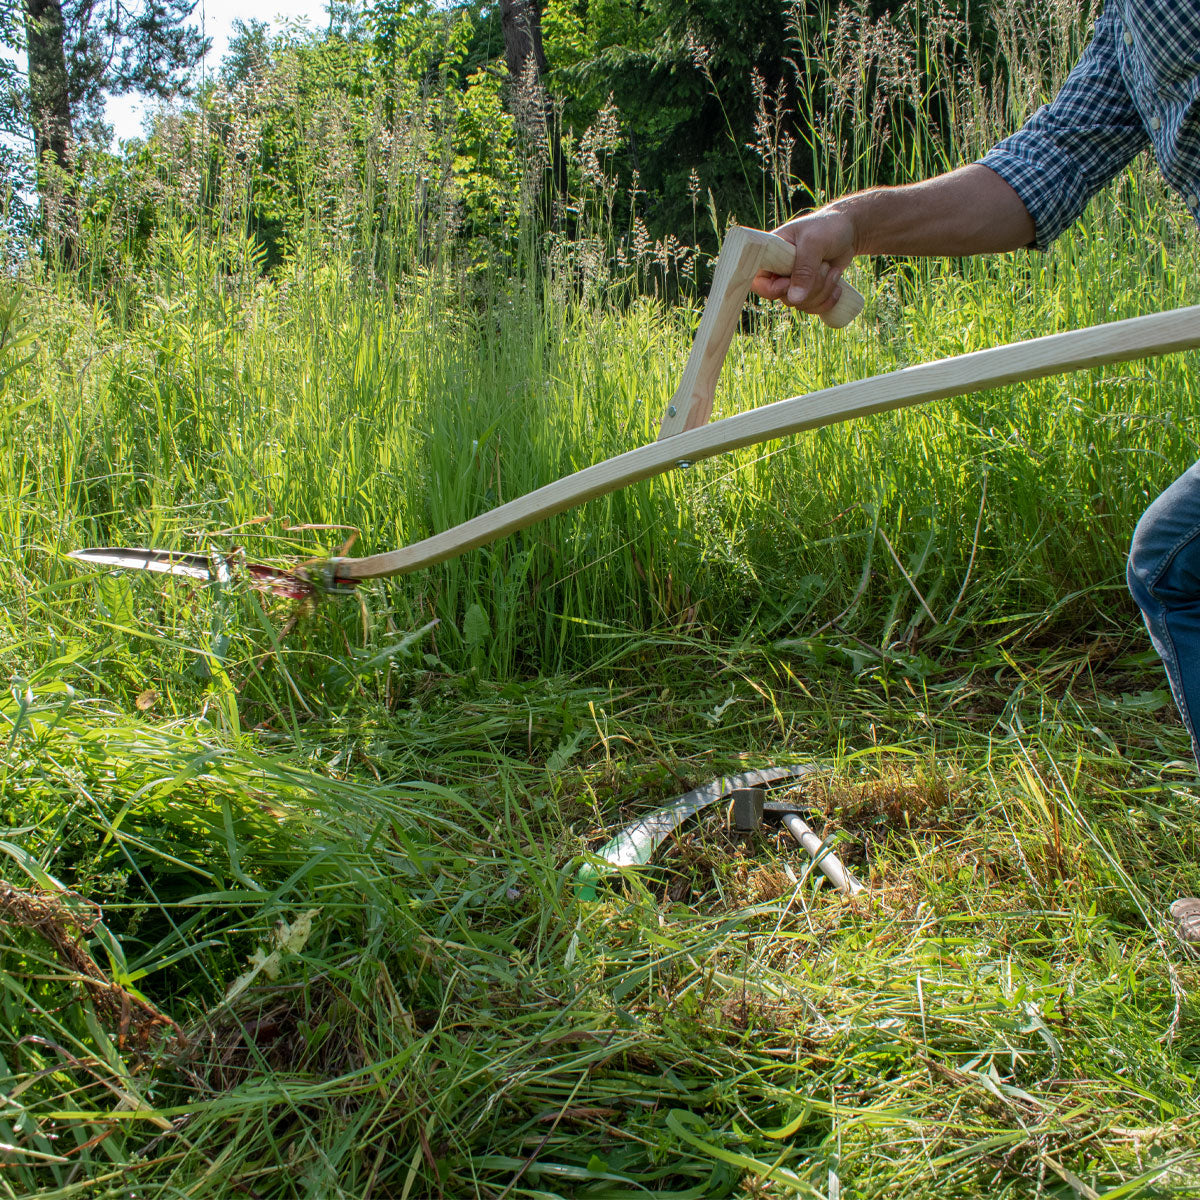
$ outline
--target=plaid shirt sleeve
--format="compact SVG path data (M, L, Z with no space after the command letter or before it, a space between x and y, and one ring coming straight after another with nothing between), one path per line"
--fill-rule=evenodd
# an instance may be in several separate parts
M1052 102L1040 108L1017 133L1004 140L980 160L1013 188L1033 218L1036 233L1033 246L1042 251L1081 214L1089 199L1108 182L1149 143L1149 138L1120 72L1117 43L1120 32L1116 5L1109 4L1096 22L1093 39Z

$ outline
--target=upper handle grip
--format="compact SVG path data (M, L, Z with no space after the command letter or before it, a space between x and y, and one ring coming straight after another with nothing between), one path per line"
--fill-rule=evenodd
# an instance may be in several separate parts
M795 245L774 234L739 226L731 226L715 264L712 285L679 387L669 402L660 425L659 440L705 424L711 415L718 376L737 327L748 293L758 272L764 269L778 275L791 276L795 255ZM842 291L836 306L820 317L829 326L840 329L851 322L863 308L864 298L843 279L840 283Z
M761 237L761 268L781 276L791 276L795 258L795 246L778 235L753 231ZM839 281L842 292L833 309L819 315L820 319L831 328L844 328L857 317L864 307L864 297L843 278Z

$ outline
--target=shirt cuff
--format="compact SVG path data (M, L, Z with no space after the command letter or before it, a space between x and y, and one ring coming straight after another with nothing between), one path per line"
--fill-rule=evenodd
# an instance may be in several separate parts
M1025 129L1004 140L978 161L1009 184L1027 209L1034 223L1036 236L1030 247L1044 252L1057 237L1077 219L1086 206L1089 196L1082 170L1052 139Z

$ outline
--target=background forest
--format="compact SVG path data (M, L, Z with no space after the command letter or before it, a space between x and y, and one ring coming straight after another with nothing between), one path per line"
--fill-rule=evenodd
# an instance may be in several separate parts
M311 603L257 589L237 563L369 553L411 543L584 466L650 441L680 375L722 235L732 222L764 227L851 188L917 179L975 158L1052 95L1089 37L1094 6L1063 3L568 2L477 4L333 3L319 32L242 24L220 68L201 71L195 16L174 0L0 0L0 107L6 187L0 253L0 670L0 1196L711 1197L1185 1196L1200 1187L1196 963L1161 919L1170 898L1199 891L1200 823L1187 741L1122 580L1128 538L1145 503L1199 455L1194 355L1105 368L858 421L739 451L626 489L436 568ZM854 264L868 308L847 332L752 302L724 369L717 415L940 357L1190 303L1200 276L1195 228L1148 161L1136 162L1047 254ZM851 903L829 893L794 846L732 837L720 812L588 897L575 876L630 819L725 771L799 761L818 767L797 796L872 893ZM218 552L235 566L222 585L82 568L66 551L104 544ZM143 138L110 149L103 98L135 88L165 99Z

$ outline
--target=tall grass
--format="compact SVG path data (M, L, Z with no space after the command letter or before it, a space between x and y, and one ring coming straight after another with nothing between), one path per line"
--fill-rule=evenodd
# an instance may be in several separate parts
M329 83L330 62L295 46L228 101L165 120L151 149L96 190L83 277L28 259L0 316L1 658L12 685L0 711L4 945L0 1194L369 1196L1054 1195L1185 1193L1195 1185L1194 965L1176 963L1155 912L1195 882L1196 802L1180 788L1187 749L1121 583L1125 543L1144 501L1196 456L1190 356L1046 381L759 446L631 488L418 576L363 587L360 600L302 610L251 590L80 571L61 551L93 543L244 549L249 558L328 555L356 529L355 554L408 543L652 437L687 353L705 277L698 247L650 240L636 210L617 228L619 113L567 144L574 192L548 207L536 131L503 117L494 84L404 71L366 100ZM1055 87L1087 24L1072 8L996 7L982 43L948 12L923 6L876 20L864 5L795 20L796 79L761 92L762 212L706 214L696 180L697 221L769 223L796 202L969 159ZM860 264L868 311L844 334L766 307L749 311L717 396L722 414L935 357L1189 302L1200 273L1184 214L1143 164L1126 175L1050 253L979 261ZM634 812L738 763L801 757L828 765L806 796L880 898L870 910L828 900L784 847L738 848L714 821L591 906L570 885L578 857ZM810 179L785 112L824 150ZM453 29L432 59L454 64Z
M26 300L56 314L24 376L45 399L10 418L11 442L24 448L5 463L9 493L25 497L5 513L18 570L39 578L66 579L55 549L96 543L195 545L245 545L249 554L330 553L347 532L288 534L289 525L339 525L361 530L355 553L411 543L581 467L650 440L687 351L689 314L640 300L619 308L543 306L538 289L519 286L480 312L429 281L387 303L338 269L287 271L231 302L210 250L192 233L161 239L160 253L192 286L181 295L165 294L117 322L105 307L34 282ZM370 604L407 630L439 618L439 650L459 664L464 613L478 604L488 616L492 673L582 666L593 652L588 621L634 630L682 623L728 638L755 616L766 635L804 636L826 626L870 575L848 629L873 644L953 645L982 613L1012 623L1073 598L1063 625L1106 628L1115 603L1127 628L1134 611L1116 596L1128 536L1141 508L1197 451L1186 416L1195 396L1186 358L1016 388L751 449L620 493L419 577L369 589ZM882 276L860 329L841 336L764 312L730 354L718 403L722 414L924 360L1189 301L1189 250L1164 263L1159 228L1109 219L1044 261ZM933 624L884 546L890 543L930 605ZM154 602L157 581L131 581L141 604ZM91 585L74 584L86 612Z
M137 263L120 261L120 229L94 227L109 273L83 296L69 278L37 272L25 281L27 319L39 328L39 355L20 385L44 398L9 424L10 439L27 450L6 463L10 493L38 480L13 532L23 570L57 578L52 548L98 542L203 544L211 531L243 527L252 553L329 552L343 537L286 538L288 524L341 524L361 530L356 553L408 543L585 465L647 441L683 364L694 312L638 298L615 270L648 279L679 257L603 224L620 181L605 175L617 117L579 141L581 219L579 243L553 242L548 280L539 274L542 257L514 253L466 268L452 254L456 183L440 135L454 120L449 98L422 98L415 109L355 109L346 95L309 92L282 66L237 96L230 127L211 113L168 123L153 175L159 225ZM478 605L488 617L491 672L581 666L593 653L590 621L632 630L683 622L728 637L755 618L768 635L803 636L828 625L868 574L859 602L841 624L874 646L952 643L984 607L990 619L1017 621L1071 600L1070 625L1132 624L1132 609L1114 596L1126 538L1145 499L1194 456L1196 441L1179 418L1192 398L1184 359L1023 387L753 449L603 500L493 547L373 593L404 629L439 619L439 651L461 663L463 616ZM1187 302L1195 257L1182 214L1140 170L1098 203L1083 229L1043 257L891 264L864 282L873 303L855 330L835 335L779 312L757 311L728 363L718 406L725 413L922 360ZM851 5L824 28L796 18L796 62L822 169L817 196L871 181L874 170L922 175L974 154L1057 80L1080 39L1080 23L1055 9L1042 58L1007 54L1007 75L983 93L964 26L922 10L874 22ZM260 239L243 231L257 200L290 182L272 174L270 146L292 139L304 147L285 259L265 278ZM800 189L784 151L771 158L772 220ZM883 546L890 544L929 603L935 626ZM360 191L355 166L364 138L369 153Z

